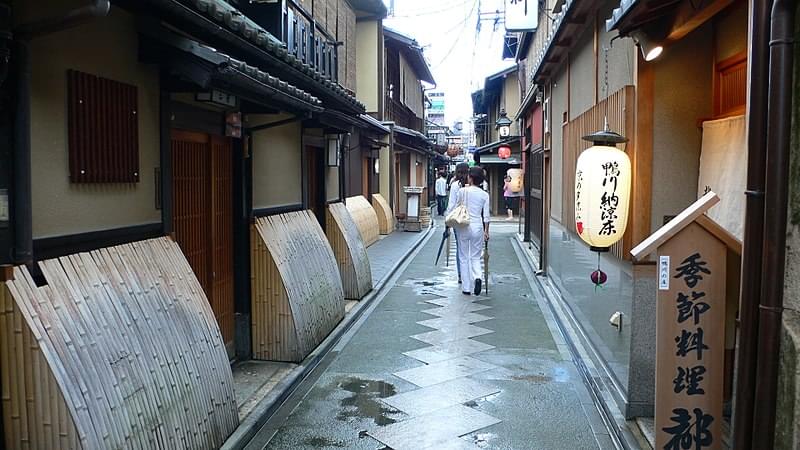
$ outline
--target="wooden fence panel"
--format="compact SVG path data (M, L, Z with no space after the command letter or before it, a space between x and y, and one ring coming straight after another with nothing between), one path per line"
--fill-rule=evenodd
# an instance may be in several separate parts
M601 101L595 106L566 124L563 130L562 215L562 225L575 234L574 200L575 172L578 158L583 151L590 147L591 143L582 139L582 137L603 129L606 114L611 130L626 136L629 140L624 149L632 159L633 148L634 118L635 87L627 86L609 95L607 99ZM630 259L629 251L632 247L632 227L628 226L623 238L611 248L611 252L616 256L622 259ZM635 204L631 203L630 208L635 208Z
M5 283L12 297L4 296L0 327L3 380L9 379L9 397L3 396L4 417L12 417L6 448L177 448L218 449L239 424L231 371L221 334L203 290L178 246L168 238L158 238L39 262L46 284L39 287L26 267L14 268L14 279ZM43 414L14 414L20 411L19 389L26 389L30 407L48 410ZM14 370L32 384L12 383ZM27 369L20 370L18 364L5 364L13 349L14 357ZM24 442L25 433L37 441Z
M346 207L352 216L361 234L365 245L369 247L379 239L380 231L379 220L375 210L370 204L364 196L358 196L350 197L345 200Z
M343 203L333 203L328 206L326 225L326 232L338 264L343 286L345 299L361 300L373 287L373 283L369 258L363 240L356 224L346 207Z
M251 278L252 294L253 353L255 359L300 362L323 340L344 317L344 294L335 256L321 227L311 211L301 211L256 219L252 232Z
M377 194L372 194L372 205L378 218L379 228L379 233L382 235L387 235L394 231L395 226L394 221L394 214L386 199L381 196L383 195Z

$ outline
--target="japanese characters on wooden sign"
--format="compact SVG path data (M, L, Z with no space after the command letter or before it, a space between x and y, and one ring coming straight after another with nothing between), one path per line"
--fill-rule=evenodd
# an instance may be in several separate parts
M667 450L696 449L722 449L721 427L722 419L724 362L726 263L727 246L696 222L692 222L658 248L659 274L657 305L656 385L656 448Z

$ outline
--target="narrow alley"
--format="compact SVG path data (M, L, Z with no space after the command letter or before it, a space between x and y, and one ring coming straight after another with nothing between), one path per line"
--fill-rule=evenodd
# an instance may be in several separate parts
M351 330L248 445L246 449L382 448L403 449L608 449L615 448L594 403L591 399L541 293L520 260L520 250L514 248L516 224L492 224L489 292L478 296L463 296L456 282L454 260L447 268L444 254L439 267L433 265L440 239L440 226L404 268L390 281L391 287Z

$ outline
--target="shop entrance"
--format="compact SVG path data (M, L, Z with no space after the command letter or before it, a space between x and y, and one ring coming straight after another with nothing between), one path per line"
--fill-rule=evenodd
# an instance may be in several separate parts
M172 130L171 137L173 200L173 226L175 238L188 260L207 296L220 328L224 342L231 353L234 341L234 287L233 254L232 150L230 138L190 131Z

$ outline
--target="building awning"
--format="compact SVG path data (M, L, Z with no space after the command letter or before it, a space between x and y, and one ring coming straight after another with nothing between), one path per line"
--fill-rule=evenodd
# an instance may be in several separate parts
M218 88L225 90L250 102L267 107L282 106L289 110L318 112L323 110L321 100L300 89L261 70L204 45L159 27L159 28L141 30L141 40L140 51L142 59L162 65L181 78L194 84L203 89Z
M361 114L359 117L362 122L366 125L372 130L377 132L380 134L388 134L392 131L385 125L382 122L367 114Z
M518 165L522 164L516 155L502 160L499 156L495 155L488 154L486 155L481 155L479 164L483 165L488 164L499 164Z
M364 105L357 100L353 94L289 52L284 43L267 31L236 8L224 0L186 1L173 0L140 0L136 2L125 2L126 7L164 19L179 21L193 34L233 47L248 55L248 64L268 68L274 75L314 92L314 96L319 96L325 103L340 109L360 114L366 111Z
M482 155L491 152L496 151L499 147L503 145L507 145L512 148L512 152L516 146L519 150L520 136L514 136L501 141L496 141L477 148L474 152Z

